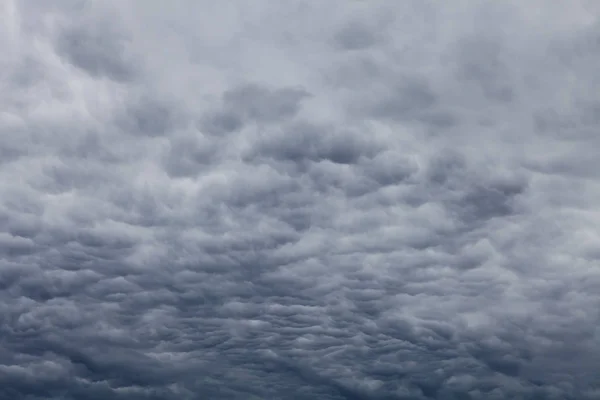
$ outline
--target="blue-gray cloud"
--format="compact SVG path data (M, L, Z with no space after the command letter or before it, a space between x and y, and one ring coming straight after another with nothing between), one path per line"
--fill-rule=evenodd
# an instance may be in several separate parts
M598 149L598 7L584 0L565 4L469 1L446 4L431 1L365 2L184 2L6 2L2 5L0 97L0 399L306 399L355 400L600 399L600 283Z

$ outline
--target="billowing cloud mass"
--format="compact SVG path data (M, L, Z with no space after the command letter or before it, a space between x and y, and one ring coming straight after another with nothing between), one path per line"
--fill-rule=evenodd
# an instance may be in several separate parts
M0 400L164 399L493 400L600 400L600 7L598 1L505 0L292 1L135 0L83 1L3 0L0 11Z

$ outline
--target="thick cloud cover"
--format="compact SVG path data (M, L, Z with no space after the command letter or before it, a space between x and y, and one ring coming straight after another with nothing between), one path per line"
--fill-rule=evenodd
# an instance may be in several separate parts
M308 399L353 400L600 399L600 74L600 8L595 1L506 0L290 1L194 0L162 1L4 0L0 6L0 262L0 399Z

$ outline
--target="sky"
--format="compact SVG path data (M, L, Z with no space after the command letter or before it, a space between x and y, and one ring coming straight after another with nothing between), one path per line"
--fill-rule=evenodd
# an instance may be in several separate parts
M600 279L600 3L594 0L451 0L251 0L94 0L5 0L0 3L0 383L0 400L213 400L480 400L600 400Z

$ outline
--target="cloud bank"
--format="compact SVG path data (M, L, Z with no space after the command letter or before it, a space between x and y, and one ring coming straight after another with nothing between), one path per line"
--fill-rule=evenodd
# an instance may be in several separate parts
M600 77L600 7L593 1L550 2L546 1L331 1L78 1L7 0L1 4L0 128L0 399L308 399L353 400L600 399L600 157Z

